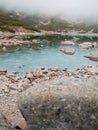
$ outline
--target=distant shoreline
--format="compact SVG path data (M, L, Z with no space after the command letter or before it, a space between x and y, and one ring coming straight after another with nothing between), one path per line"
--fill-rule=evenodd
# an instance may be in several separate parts
M75 33L67 32L68 33L64 32L45 31L43 32L36 32L30 33L18 32L14 33L6 32L0 32L0 51L5 51L10 48L13 47L11 48L19 46L26 45L38 44L40 42L35 42L33 41L32 43L32 40L38 38L36 37L51 36L61 36L63 38L67 36L70 37L78 37L76 38L80 37L79 38L83 37L87 38L85 37L90 38L98 38L98 34L96 33L83 33L73 32Z

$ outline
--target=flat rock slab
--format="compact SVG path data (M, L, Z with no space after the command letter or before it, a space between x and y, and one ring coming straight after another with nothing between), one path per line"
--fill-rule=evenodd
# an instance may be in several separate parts
M70 46L74 45L75 43L71 41L63 41L62 40L61 45Z
M60 51L66 54L71 55L75 54L75 49L71 48L62 48Z
M89 59L94 61L98 61L98 51L97 53L91 54L85 56L83 57L89 58Z
M82 49L87 49L94 48L98 48L98 46L97 42L84 42L80 44L79 43L79 47Z
M28 129L26 130L98 130L98 80L90 79L61 78L55 80L46 82L42 84L34 86L30 88L21 94L19 102L19 107L21 111L27 122L27 125Z

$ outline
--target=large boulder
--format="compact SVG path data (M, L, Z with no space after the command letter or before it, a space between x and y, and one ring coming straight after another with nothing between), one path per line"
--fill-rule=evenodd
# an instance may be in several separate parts
M33 86L21 94L19 102L19 107L21 111L27 122L27 130L98 130L98 80L90 79L83 79L67 78L63 77L65 78L54 79L56 80L46 82L39 85Z
M87 49L94 48L98 48L98 46L97 42L84 42L80 44L79 43L79 47L82 49Z
M6 118L0 113L0 130L13 130L11 127L11 126L8 122Z
M75 49L71 48L62 48L60 51L64 53L69 55L73 55L75 53Z
M89 49L93 47L93 44L90 42L84 42L80 44L79 43L79 47L82 49Z
M98 51L97 53L89 54L90 55L86 55L83 57L89 58L89 59L94 61L98 61Z

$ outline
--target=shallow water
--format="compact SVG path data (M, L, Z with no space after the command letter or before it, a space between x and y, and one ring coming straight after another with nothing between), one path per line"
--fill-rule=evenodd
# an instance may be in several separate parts
M32 71L36 69L38 69L42 67L58 67L63 69L68 68L70 70L74 70L78 68L83 65L97 65L98 63L90 60L82 56L98 51L96 50L98 49L92 49L84 50L79 48L77 44L75 46L71 46L76 50L76 53L73 55L67 55L61 52L60 49L66 46L60 46L60 41L55 40L57 41L52 41L51 44L46 44L44 43L40 45L36 46L28 47L20 49L11 50L3 53L0 53L0 69L6 69L10 72L16 72L14 71L23 72L27 72Z

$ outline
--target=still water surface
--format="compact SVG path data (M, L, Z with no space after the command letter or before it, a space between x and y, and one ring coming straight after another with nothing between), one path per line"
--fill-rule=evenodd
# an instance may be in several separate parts
M40 45L29 47L24 48L20 49L11 50L3 53L0 53L0 69L5 69L9 71L10 72L16 72L14 71L23 72L27 72L32 71L36 69L38 69L42 67L58 67L63 69L68 68L70 70L74 70L83 65L98 65L98 62L95 62L83 57L83 56L88 54L91 53L98 51L98 50L93 48L93 49L84 50L79 48L77 43L76 45L71 48L74 48L76 51L77 52L73 55L67 55L61 52L60 49L66 46L60 45L60 41L54 41L50 43L52 44L45 44L45 43Z

